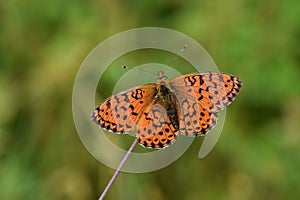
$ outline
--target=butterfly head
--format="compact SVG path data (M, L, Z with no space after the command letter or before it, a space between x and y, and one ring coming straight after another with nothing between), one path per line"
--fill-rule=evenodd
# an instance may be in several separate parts
M157 78L157 82L156 80L157 84L165 85L168 81L168 78L167 77L164 73L163 71L158 71L157 75L158 77Z

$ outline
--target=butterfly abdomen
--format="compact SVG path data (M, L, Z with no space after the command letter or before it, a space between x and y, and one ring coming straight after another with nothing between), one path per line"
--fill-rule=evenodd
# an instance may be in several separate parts
M166 110L166 112L172 124L177 131L179 128L179 114L177 109L176 108L177 103L176 98L174 94L170 89L163 85L158 85L157 91L158 89L157 97L159 100L159 101Z
M179 119L178 112L175 106L173 105L168 105L166 109L168 117L169 117L171 122L176 130L180 129L179 128Z

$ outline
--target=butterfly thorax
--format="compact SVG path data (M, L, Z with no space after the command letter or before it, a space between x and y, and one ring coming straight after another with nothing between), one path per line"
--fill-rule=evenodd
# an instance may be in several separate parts
M159 84L169 87L169 81L167 77L164 73L163 71L158 71L157 77L158 75L156 83Z
M174 93L170 87L169 82L167 78L162 71L159 71L158 74L156 92L157 90L156 97L157 102L161 104L166 110L166 112L169 118L175 129L179 129L179 113L177 109L176 110L176 106L178 102Z

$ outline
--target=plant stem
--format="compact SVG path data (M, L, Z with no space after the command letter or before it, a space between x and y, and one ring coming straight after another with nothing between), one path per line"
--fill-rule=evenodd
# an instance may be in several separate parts
M107 185L103 192L99 198L99 200L103 200L108 191L112 185L116 178L120 172L126 161L128 160L129 156L137 144L138 142L139 141L135 138L134 142L132 144L122 160L119 165L114 174Z

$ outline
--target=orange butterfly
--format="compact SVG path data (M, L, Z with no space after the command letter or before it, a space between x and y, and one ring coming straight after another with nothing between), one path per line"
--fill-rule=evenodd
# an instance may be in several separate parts
M238 77L229 74L214 72L192 73L179 76L169 81L162 71L158 71L157 83L141 85L119 93L108 98L103 103L96 107L91 116L92 120L105 129L111 132L120 133L127 133L133 131L136 127L136 137L140 144L146 147L160 149L168 146L175 141L179 133L189 136L194 136L205 135L216 123L218 115L218 111L223 109L232 102L239 92L242 84Z

